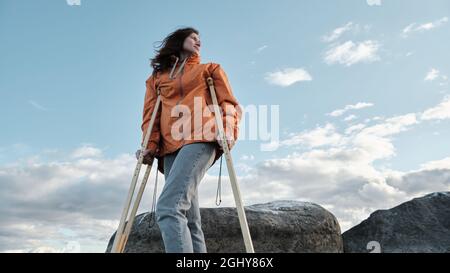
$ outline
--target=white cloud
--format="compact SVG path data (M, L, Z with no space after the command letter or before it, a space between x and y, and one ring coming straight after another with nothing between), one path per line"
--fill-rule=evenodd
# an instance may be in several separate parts
M361 31L363 31L367 33L371 30L372 26L370 25L366 25L360 26L362 25L351 22L346 23L346 24L336 28L332 31L331 32L326 34L321 37L322 41L326 43L330 43L334 44L335 43L342 38L348 33L355 35L361 33Z
M380 6L382 5L382 1L380 0L366 0L367 4L370 6Z
M72 156L74 158L97 157L98 157L102 155L102 151L99 149L89 144L83 144L82 146L73 151Z
M82 252L99 251L104 251L109 238L117 226L120 215L136 162L134 155L120 155L112 159L107 159L92 153L93 157L78 158L67 160L53 160L48 162L39 155L37 160L22 160L6 165L0 166L0 216L0 231L4 236L0 236L0 251L29 252L38 251L66 252L74 249L74 242L79 243ZM143 208L150 208L150 202L144 198L143 203ZM152 190L153 185L149 179L148 190ZM154 173L150 179L154 179Z
M411 34L417 32L422 32L434 29L439 27L448 22L448 17L444 17L440 19L432 22L429 22L421 24L413 23L409 25L403 29L402 36L406 38L407 37Z
M281 145L289 146L296 145L304 145L308 147L313 148L328 145L334 146L339 144L342 140L342 136L341 136L335 132L335 126L329 123L322 127L318 127L312 130L293 135L288 139L282 142L281 141Z
M421 166L420 170L425 170L444 169L449 169L450 167L450 157L446 157L448 158L444 158L444 159L427 162L423 164L421 164Z
M439 85L440 86L444 86L448 84L448 77L447 75L443 75L439 70L435 68L431 68L431 69L427 74L424 79L424 81L430 82L438 80L440 80Z
M428 109L424 111L421 115L421 119L424 120L432 120L436 119L438 120L445 119L449 119L450 117L450 96L447 96L436 106Z
M396 116L382 120L378 123L368 127L363 124L359 124L346 128L345 134L339 133L337 129L333 124L329 123L322 127L319 126L313 129L304 131L297 134L292 134L286 139L281 142L282 146L296 146L300 148L308 148L329 147L336 148L335 152L345 150L345 153L340 153L339 157L344 157L354 153L358 156L360 162L372 162L378 159L386 159L395 155L395 148L392 142L391 136L409 130L411 126L417 124L416 114L411 113L403 115Z
M345 113L350 110L357 109L361 109L369 107L371 107L374 105L373 103L359 102L357 104L351 105L346 105L343 109L339 109L332 112L326 115L337 117L342 115Z
M364 124L355 124L357 125L353 125L345 129L345 134L349 135L350 134L355 133L353 132L359 131L366 127L366 125Z
M408 130L412 128L411 126L418 123L416 116L417 115L413 113L392 117L382 121L379 123L365 128L361 130L355 135L352 138L351 143L356 147L363 151L365 160L369 161L373 161L381 159L387 159L395 156L395 149L391 137L397 134Z
M258 48L257 48L256 52L259 53L261 52L269 46L266 45L264 45L262 46Z
M48 108L43 106L39 103L33 100L29 100L28 102L35 108L38 110L44 111L48 111L49 110Z
M270 72L266 74L265 80L272 84L277 85L284 87L285 87L289 86L298 82L307 81L311 81L312 77L309 73L309 72L302 68L288 68L274 72Z
M254 155L250 155L252 154L248 155L244 154L241 156L241 160L245 160L245 161L249 160L251 161L255 159Z
M362 133L374 135L379 136L387 136L399 133L408 129L409 126L414 125L418 123L417 116L415 113L408 113L408 114L396 116L389 118L378 124L363 129Z
M369 216L374 210L392 207L400 203L430 192L439 191L448 191L450 187L450 158L424 163L419 170L404 172L375 167L374 161L386 160L396 155L396 150L393 141L393 137L403 132L410 130L421 121L417 119L421 112L383 118L379 117L371 121L377 122L370 126L363 124L358 124L345 128L343 134L332 124L328 123L324 126L304 131L298 134L291 134L282 143L290 148L310 148L310 150L300 153L294 152L286 157L267 160L258 165L254 177L245 180L257 181L258 185L266 185L268 192L272 192L267 184L282 185L285 190L283 198L304 200L316 202L326 207L336 215L343 231L358 223ZM244 190L252 191L256 187L250 184ZM263 195L266 199L271 197Z
M440 72L438 72L440 71L434 68L432 68L427 74L424 80L427 81L432 81L436 79L437 78L438 78Z
M345 119L344 117L344 121L351 121L357 119L357 116L353 115L351 115L347 116Z
M433 161L424 163L420 169L410 171L405 173L392 171L394 172L386 171L386 182L393 187L398 188L410 195L414 195L418 196L433 192L442 191L450 191L450 165L446 165L447 159L443 159L441 160ZM430 166L440 161L441 165L434 167Z
M324 60L328 65L339 63L348 66L363 62L368 63L380 60L380 58L377 54L380 47L381 47L380 42L369 40L355 44L353 41L348 41L342 44L335 45L325 53Z
M323 36L322 39L323 41L328 42L332 42L338 39L346 32L350 30L351 30L354 25L352 22L350 22L345 25L334 30L329 34Z
M259 199L278 199L273 194L277 188L283 189L282 194L284 199L311 201L327 207L338 219L343 232L344 231L365 219L375 210L390 208L413 198L429 192L450 190L450 165L446 165L446 169L438 172L420 171L406 172L396 176L396 181L391 176L392 172L388 172L375 168L372 160L366 160L367 151L353 147L342 148L319 149L299 154L292 154L285 158L277 158L265 161L257 167L256 175L241 180L244 185L243 190L245 194L255 192L255 188L262 188L260 195L252 198Z

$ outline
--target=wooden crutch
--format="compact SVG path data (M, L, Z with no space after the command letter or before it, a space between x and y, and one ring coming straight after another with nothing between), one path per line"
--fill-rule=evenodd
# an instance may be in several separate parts
M244 208L236 175L230 151L225 137L222 116L218 103L212 77L208 77L207 80L209 87L213 104L213 106L216 124L216 128L218 131L219 136L219 140L224 151L226 161L233 193L237 210L238 216L246 250L247 253L254 253L254 249L245 213Z
M147 131L144 140L142 144L141 150L137 164L133 175L131 184L118 228L115 236L113 245L111 251L113 253L122 253L124 250L136 215L140 202L142 198L149 175L154 161L154 157L148 165L142 181L131 212L128 218L129 210L135 191L135 189L139 176L141 167L143 163L143 153L147 147L154 124L161 102L160 92L160 88L158 86L157 91L157 98Z

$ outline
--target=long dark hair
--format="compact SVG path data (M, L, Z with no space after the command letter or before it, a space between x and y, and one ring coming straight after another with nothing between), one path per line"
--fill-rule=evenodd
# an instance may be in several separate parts
M176 58L175 57L176 55L180 59L180 54L183 49L183 45L185 38L186 38L193 33L199 35L199 31L191 27L187 27L178 29L168 35L163 41L158 41L162 44L156 48L159 48L159 50L155 50L156 56L151 59L151 65L153 68L153 74L156 74L156 72L163 72L170 68Z

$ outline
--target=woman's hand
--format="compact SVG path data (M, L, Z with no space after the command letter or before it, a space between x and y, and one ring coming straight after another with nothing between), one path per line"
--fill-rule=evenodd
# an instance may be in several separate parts
M145 149L143 153L143 164L147 164L146 165L150 164L155 155L150 149ZM138 149L136 152L136 157L138 160L141 152L141 149Z

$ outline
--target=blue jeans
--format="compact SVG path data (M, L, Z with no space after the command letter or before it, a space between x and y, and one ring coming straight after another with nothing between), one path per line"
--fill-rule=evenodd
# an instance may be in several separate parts
M156 208L156 217L161 233L167 253L206 253L207 251L203 232L201 226L201 220L198 196L198 186L207 171L214 161L216 150L216 144L212 142L199 142L185 145L175 152L164 156L164 165L165 185L159 197Z

